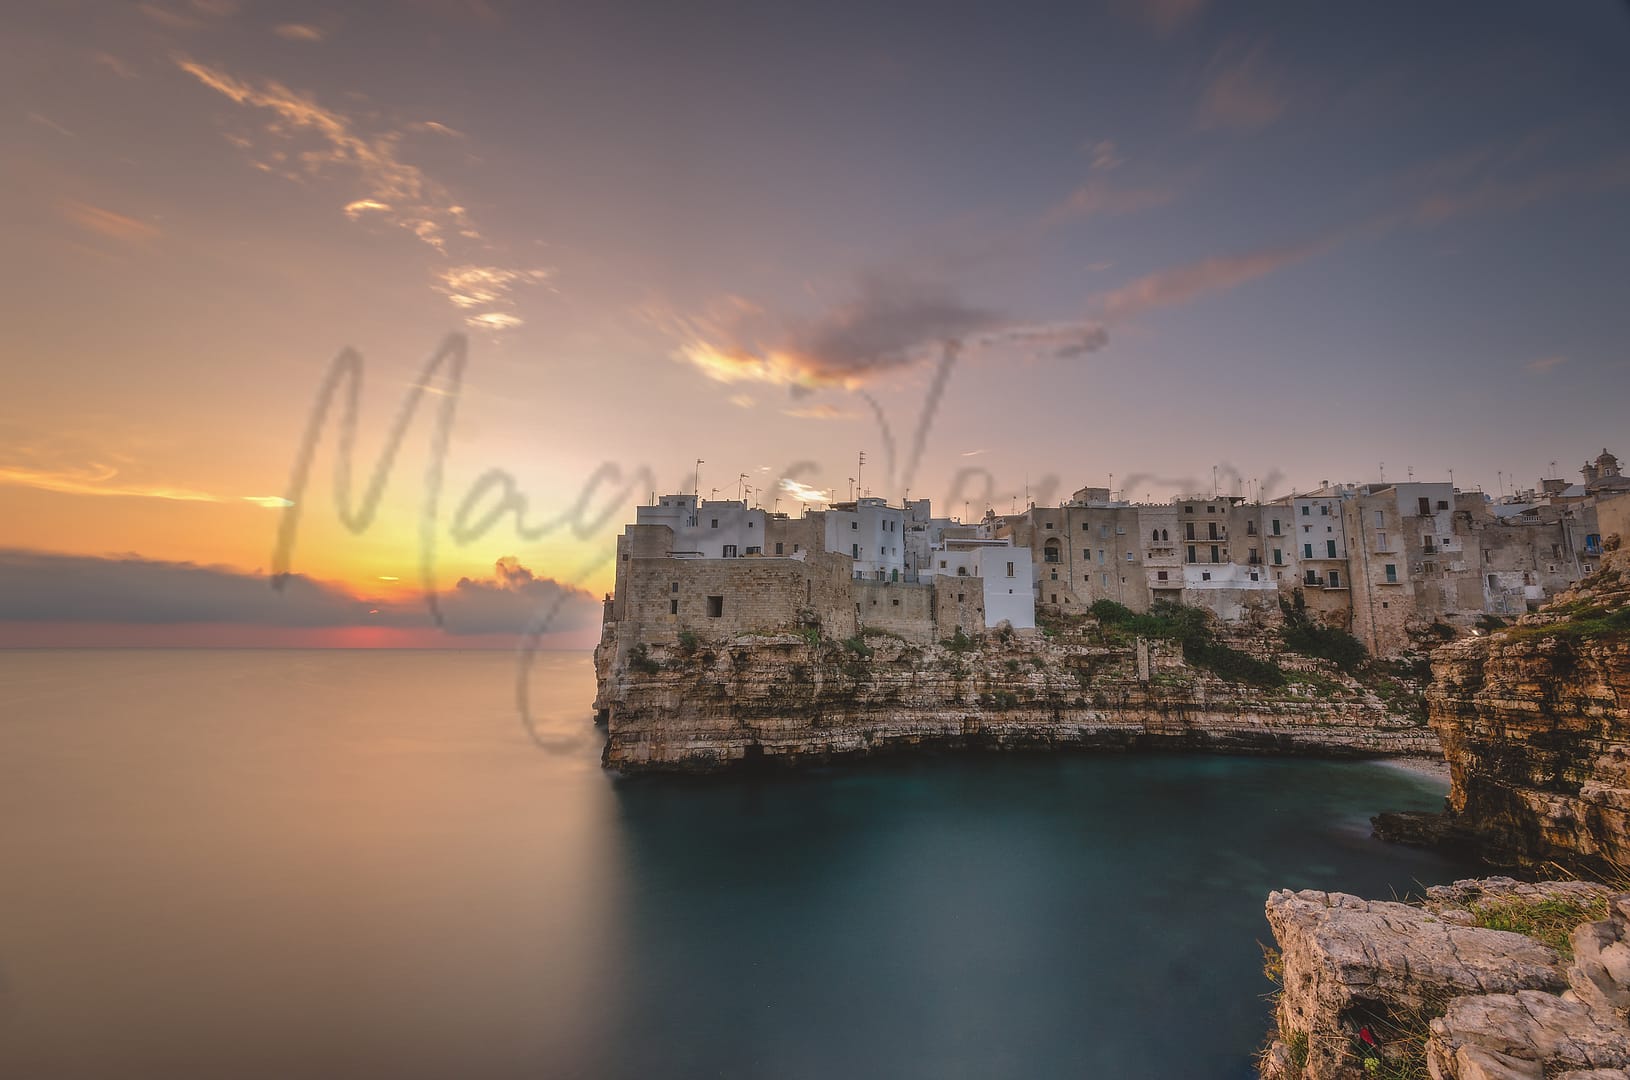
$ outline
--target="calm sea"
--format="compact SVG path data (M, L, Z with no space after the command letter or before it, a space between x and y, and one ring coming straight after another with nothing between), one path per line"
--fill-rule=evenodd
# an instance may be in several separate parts
M1259 950L1264 894L1276 887L1325 887L1382 897L1470 872L1433 857L1369 840L1366 817L1377 810L1440 807L1443 785L1384 765L1198 756L954 756L901 760L767 778L623 781L601 773L587 654L545 654L535 663L532 700L544 746L524 734L514 708L515 658L501 653L199 651L0 652L0 1075L9 1078L280 1078L965 1077L1246 1078L1269 1021Z

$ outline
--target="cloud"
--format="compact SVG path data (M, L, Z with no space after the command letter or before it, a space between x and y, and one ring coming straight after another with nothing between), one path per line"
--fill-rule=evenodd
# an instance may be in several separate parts
M95 557L0 549L0 620L132 624L218 623L299 628L358 626L420 627L431 623L421 598L386 599L353 595L345 588L297 574L288 576L281 591L274 591L265 575L245 573L228 567L143 559L137 556ZM447 632L457 635L520 633L539 615L554 610L550 632L589 628L599 620L600 603L588 593L534 573L510 556L496 562L492 579L463 578L439 596Z
M76 133L46 116L36 112L28 112L25 118L27 122L48 128L66 137L78 139L80 137Z
M915 362L935 345L1002 324L996 313L966 305L939 286L873 277L863 280L855 298L810 318L776 315L738 297L729 297L704 316L675 320L685 340L678 355L714 380L727 383L748 381L797 386L857 386L879 373Z
M1165 187L1120 187L1100 178L1094 178L1077 188L1044 215L1043 225L1049 227L1065 221L1106 214L1115 215L1135 213L1168 204L1176 198L1175 190Z
M551 269L544 268L521 270L470 264L443 269L436 273L433 287L457 307L466 308L485 307L508 304L515 288L544 283L554 274Z
M1519 179L1488 179L1463 191L1439 193L1422 200L1416 208L1414 216L1418 223L1433 224L1458 216L1486 213L1516 212L1536 203L1566 196L1595 194L1630 184L1630 154L1622 154L1584 167L1550 171Z
M752 408L755 404L755 400L751 395L739 393L732 395L728 398L729 403L737 407L744 408Z
M295 158L308 174L316 175L332 168L351 172L364 191L344 206L348 217L357 218L363 210L374 214L409 232L439 252L445 252L449 237L480 239L480 235L445 189L414 165L399 157L400 133L388 131L370 138L358 133L350 117L320 104L315 98L270 79L256 85L183 57L175 62L183 70L236 104L272 113L264 134L281 141L309 140Z
M59 210L68 221L82 228L108 237L126 242L139 242L152 239L160 235L159 228L149 223L100 207L70 199L62 199L58 205Z
M859 418L861 414L851 411L842 410L825 402L811 405L782 410L783 414L793 418L820 420L845 420Z
M1108 344L1108 331L1102 324L1093 322L1013 327L976 338L972 344L985 347L1007 345L1015 345L1040 351L1061 359L1076 358L1103 348Z
M1259 45L1247 49L1237 44L1224 45L1215 55L1205 71L1206 82L1197 108L1196 123L1200 129L1260 130L1278 120L1290 106L1290 98L1263 58L1265 50Z
M298 23L284 23L275 27L273 32L278 36L290 41L305 42L320 42L327 36L322 29L308 24Z
M1327 249L1336 243L1340 237L1332 235L1305 243L1266 249L1241 255L1213 257L1186 265L1152 273L1119 288L1099 295L1094 302L1107 318L1125 318L1158 308L1184 303L1203 294L1231 289L1269 274Z
M1529 372L1537 374L1544 374L1568 362L1568 357L1561 355L1551 355L1531 361L1524 366Z
M1123 16L1134 19L1163 37L1171 34L1194 20L1206 6L1208 0L1120 0L1118 6Z
M104 51L98 51L93 53L91 58L94 63L105 68L120 78L129 79L139 78L132 69L117 57Z
M831 501L830 497L823 491L790 478L782 478L779 483L780 490L795 500L803 503L816 504L827 503Z
M523 320L515 315L503 312L486 312L467 316L465 320L466 324L472 328L481 330L500 331L516 328L523 324Z
M1111 140L1098 140L1091 147L1091 162L1089 168L1095 171L1110 171L1124 163L1124 159L1119 154L1115 143Z

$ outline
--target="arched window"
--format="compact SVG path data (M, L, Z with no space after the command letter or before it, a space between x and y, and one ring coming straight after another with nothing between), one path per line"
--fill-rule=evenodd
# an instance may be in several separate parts
M1160 540L1160 531L1157 529L1152 531L1152 541L1157 542Z

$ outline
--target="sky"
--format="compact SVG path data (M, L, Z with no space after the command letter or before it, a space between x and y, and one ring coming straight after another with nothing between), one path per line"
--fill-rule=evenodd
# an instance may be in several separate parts
M1058 4L573 4L432 0L326 5L243 0L12 4L0 18L0 231L6 247L0 321L0 645L510 646L541 610L545 646L592 642L619 528L654 491L739 496L790 513L857 490L884 497L925 497L955 516L1057 501L1088 484L1137 502L1220 488L1269 498L1330 480L1443 479L1496 494L1576 469L1605 447L1630 455L1630 6L1620 2L1331 5L1172 0Z

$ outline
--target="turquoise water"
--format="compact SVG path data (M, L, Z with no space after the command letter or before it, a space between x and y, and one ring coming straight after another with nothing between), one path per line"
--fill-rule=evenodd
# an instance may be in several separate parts
M1443 784L1383 765L1201 756L949 756L896 760L794 775L703 780L615 779L598 769L599 732L588 724L593 675L584 654L544 655L532 675L541 747L516 722L513 657L487 652L0 652L0 1076L37 1077L1057 1077L1246 1078L1269 1021L1257 941L1269 939L1261 902L1272 887L1323 887L1385 897L1471 871L1368 839L1370 813L1441 806Z

